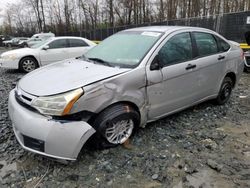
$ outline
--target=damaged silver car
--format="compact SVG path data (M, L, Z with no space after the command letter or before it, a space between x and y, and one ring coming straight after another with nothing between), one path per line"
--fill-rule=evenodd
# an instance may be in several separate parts
M94 139L96 146L114 146L124 143L139 126L143 127L149 122L153 121L207 100L213 99L219 104L225 104L229 99L232 91L239 79L244 67L244 59L242 50L232 42L227 40L215 32L207 29L191 27L163 26L136 28L122 31L108 38L79 58L67 60L40 68L24 76L10 93L9 98L9 114L12 121L15 135L22 147L30 151L47 156L67 160L75 160L83 146L89 138Z

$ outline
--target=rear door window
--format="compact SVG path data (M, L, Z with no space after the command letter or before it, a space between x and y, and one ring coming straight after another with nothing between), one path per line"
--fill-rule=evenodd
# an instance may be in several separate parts
M85 47L89 45L84 41L79 39L69 39L70 48L71 47Z
M225 41L219 37L217 36L216 35L217 44L218 42L219 51L221 52L225 52L229 50L230 49L230 45Z
M194 32L193 35L196 42L198 52L198 56L206 56L218 53L219 50L218 49L217 43L213 35L208 33L198 32Z

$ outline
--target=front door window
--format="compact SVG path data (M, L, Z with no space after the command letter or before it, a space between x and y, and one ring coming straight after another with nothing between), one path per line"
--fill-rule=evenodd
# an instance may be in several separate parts
M158 54L160 60L163 66L167 66L169 65L187 61L191 59L192 59L192 47L191 38L189 33L182 33L176 35L167 41L166 43L161 49Z

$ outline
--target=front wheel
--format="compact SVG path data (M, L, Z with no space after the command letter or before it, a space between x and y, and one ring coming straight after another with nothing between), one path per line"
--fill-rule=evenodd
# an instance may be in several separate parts
M230 98L232 92L233 86L233 82L231 78L229 77L225 77L223 81L218 95L215 101L217 103L215 104L221 105L225 104Z
M94 139L95 145L98 148L107 148L116 146L122 144L128 140L131 136L134 131L138 126L140 121L139 117L140 119L139 113L130 106L125 104L120 104L113 106L105 110L99 114L93 124L93 125L97 132Z
M37 59L35 59L31 57L26 57L22 59L21 60L19 65L19 69L22 71L27 73L32 71L36 69L37 67L38 69L38 64L36 60Z

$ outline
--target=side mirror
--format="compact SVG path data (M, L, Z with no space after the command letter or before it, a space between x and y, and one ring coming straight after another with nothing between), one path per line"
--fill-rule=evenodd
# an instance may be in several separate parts
M160 56L156 55L153 61L150 66L150 70L153 70L151 71L155 70L159 70L163 67L162 66L160 62L159 57Z
M41 49L44 50L48 50L50 48L48 47L50 46L46 45Z

